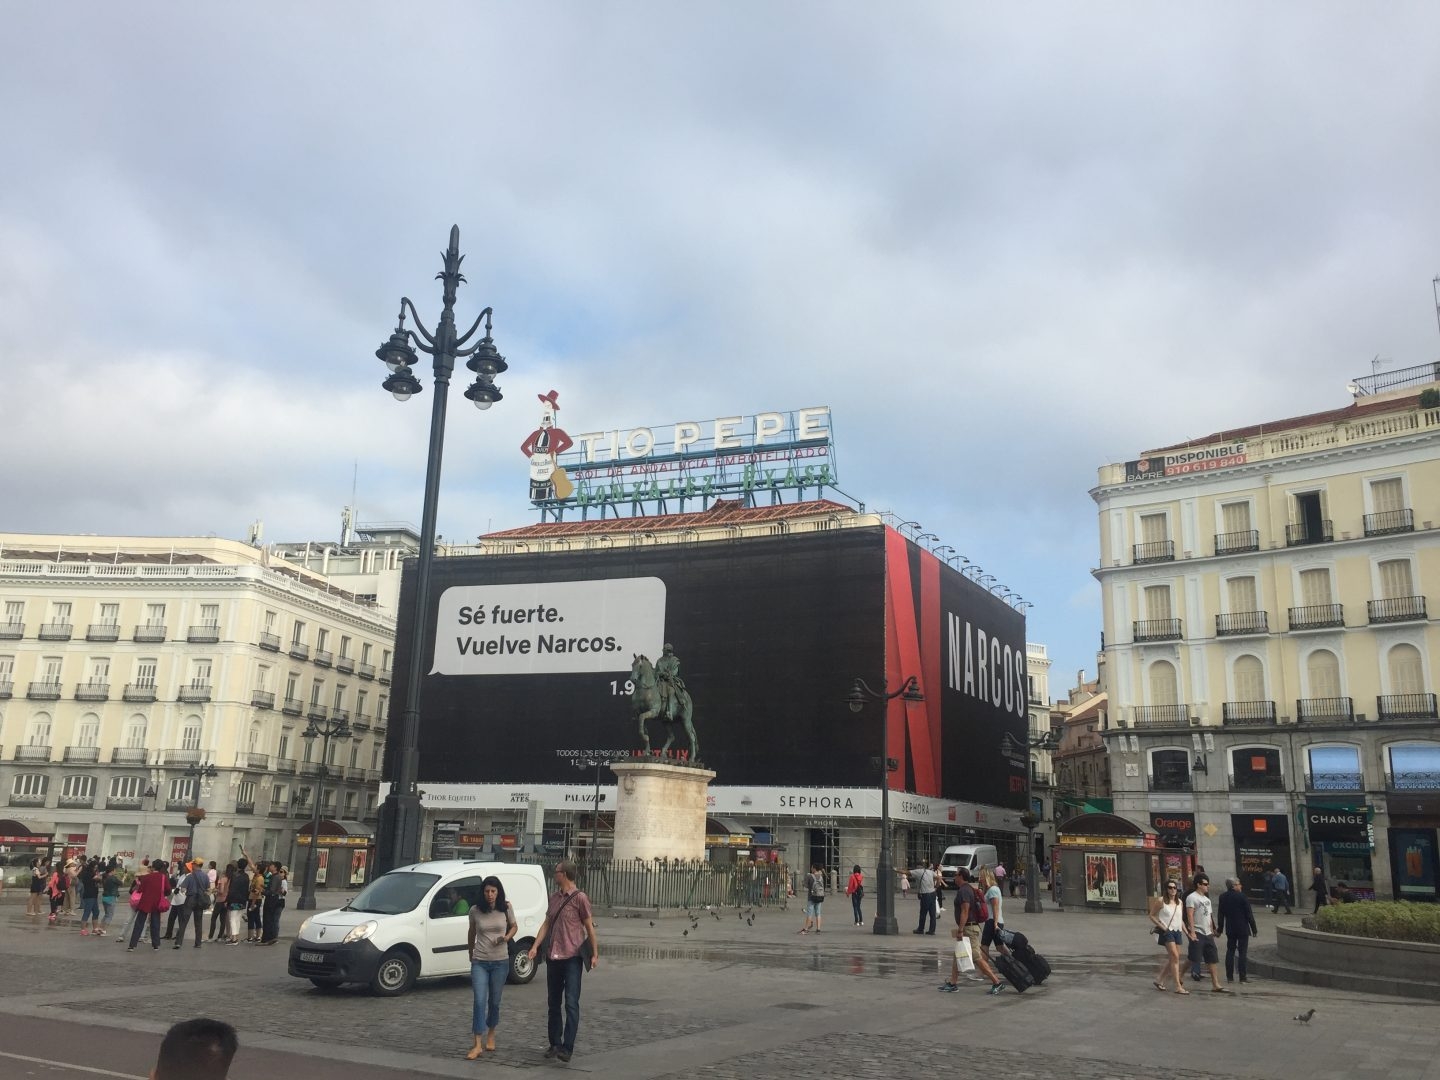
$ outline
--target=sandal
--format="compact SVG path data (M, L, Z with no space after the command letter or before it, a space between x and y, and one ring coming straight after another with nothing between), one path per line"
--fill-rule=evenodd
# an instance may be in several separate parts
M1213 987L1211 992L1221 994L1229 994L1233 992L1227 987Z
M1183 988L1177 988L1174 993L1187 996L1190 996L1190 991Z
M1166 991L1166 987L1157 981L1153 981L1152 984L1157 991L1164 992Z

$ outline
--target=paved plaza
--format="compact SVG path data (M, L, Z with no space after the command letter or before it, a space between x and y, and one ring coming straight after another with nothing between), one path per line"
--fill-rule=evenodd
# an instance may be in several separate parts
M422 985L400 999L378 999L358 990L323 992L285 974L286 948L217 947L127 951L114 938L96 939L30 919L7 896L0 914L0 1077L144 1077L162 1032L177 1019L211 1014L239 1028L243 1047L231 1075L248 1077L302 1068L310 1079L397 1080L400 1075L469 1076L498 1069L558 1069L614 1077L808 1078L909 1076L955 1067L1028 1080L1230 1076L1261 1078L1440 1080L1440 1008L1433 1002L1361 996L1255 978L1228 997L1195 990L1189 998L1155 992L1150 981L1161 957L1141 918L1052 911L1008 918L1052 960L1054 975L1043 989L991 998L975 983L952 995L935 990L948 968L948 910L936 937L912 936L913 901L902 908L902 936L886 939L846 924L844 904L830 901L831 923L821 935L798 936L798 912L762 911L752 924L729 911L686 918L605 918L599 922L603 963L584 983L582 1026L575 1058L566 1066L545 1061L544 972L530 986L506 988L498 1053L467 1063L470 990L460 979ZM1274 925L1299 921L1261 912L1261 948L1274 941ZM302 916L290 910L282 928L288 938ZM1312 1006L1316 1015L1308 1026L1292 1018Z

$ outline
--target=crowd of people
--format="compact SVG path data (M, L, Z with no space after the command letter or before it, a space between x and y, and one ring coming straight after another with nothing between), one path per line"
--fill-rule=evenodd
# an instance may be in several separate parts
M78 910L80 936L109 936L118 899L124 894L130 911L119 936L133 952L148 928L152 948L159 950L161 940L171 941L175 949L181 948L187 929L192 929L195 949L205 940L234 946L244 942L271 946L279 940L279 925L289 888L289 869L273 859L253 863L242 851L242 856L220 868L215 861L144 859L133 875L115 858L74 858L61 862L37 857L31 864L26 917L47 919L50 924L72 920ZM208 935L204 932L207 913L209 917ZM168 916L161 934L162 916Z

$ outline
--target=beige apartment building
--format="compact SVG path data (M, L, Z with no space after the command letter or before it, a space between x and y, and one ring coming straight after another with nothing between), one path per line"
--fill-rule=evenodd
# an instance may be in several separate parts
M310 570L273 559L265 549L223 539L32 535L0 533L0 800L0 861L11 876L23 854L53 840L56 848L122 857L131 863L147 855L176 858L187 850L192 808L206 812L194 831L194 852L223 862L241 851L295 861L299 832L307 833L319 787L322 862L347 859L342 871L330 867L329 881L349 883L350 861L363 865L373 829L389 698L394 619ZM323 785L319 783L323 741L311 733L344 722L340 737L330 741Z
M1272 421L1146 452L1127 464L1102 466L1093 495L1099 510L1105 675L1110 720L1104 733L1117 813L1187 846L1213 874L1240 872L1248 890L1259 893L1267 866L1283 867L1303 892L1315 866L1367 896L1435 899L1440 818L1440 731L1436 703L1440 635L1428 601L1440 581L1440 368L1427 365L1356 381L1353 404L1323 413Z

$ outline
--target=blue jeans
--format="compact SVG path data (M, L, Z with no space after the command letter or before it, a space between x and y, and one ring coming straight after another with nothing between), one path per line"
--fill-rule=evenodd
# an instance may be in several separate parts
M502 990L508 975L510 964L509 960L491 961L471 961L471 979L474 998L472 1021L472 1033L478 1036L498 1026Z
M920 921L915 933L934 933L936 928L937 913L936 893L919 893L920 913ZM926 928L928 918L928 931Z
M548 1017L548 1035L550 1044L572 1054L578 1030L580 1017L579 1003L583 968L583 960L578 956L562 960L548 960L547 965ZM562 996L564 1010L561 1014Z
M100 918L99 903L99 897L82 897L82 913L81 918L82 926L88 921L98 923Z
M861 923L863 919L860 893L851 893L852 908L854 917L856 923Z

